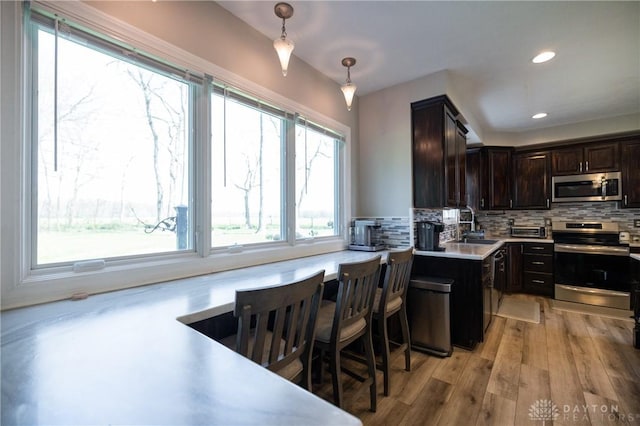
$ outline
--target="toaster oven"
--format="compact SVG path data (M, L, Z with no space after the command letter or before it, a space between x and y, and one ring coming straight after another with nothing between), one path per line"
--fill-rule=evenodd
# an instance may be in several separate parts
M512 237L531 238L546 238L546 231L545 227L534 227L516 226L512 226L511 229L510 234Z

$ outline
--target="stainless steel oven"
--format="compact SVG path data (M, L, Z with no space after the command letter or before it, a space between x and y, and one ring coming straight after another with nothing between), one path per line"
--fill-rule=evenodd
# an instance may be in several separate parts
M621 172L610 172L608 173L597 173L563 176L552 176L552 202L574 202L597 201L617 201L622 200Z
M629 310L631 305L631 282L629 246L619 241L618 224L610 222L553 222L555 299L586 304Z

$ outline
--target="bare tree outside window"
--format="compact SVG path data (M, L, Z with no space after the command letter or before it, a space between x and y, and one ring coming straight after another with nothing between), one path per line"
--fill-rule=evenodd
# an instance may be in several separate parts
M57 93L54 89L55 35L45 29L37 32L37 89L38 96L34 114L38 126L34 151L37 155L37 226L34 264L45 264L173 251L177 248L175 233L146 233L144 223L155 223L162 218L174 215L174 207L189 204L187 109L190 85L91 47L90 43L76 43L63 34L58 36L57 71ZM54 106L57 106L57 123L54 123ZM53 129L57 124L57 142Z
M296 191L297 195L296 208L297 237L302 238L337 235L339 231L335 225L336 209L336 149L339 143L336 139L299 124L296 128Z

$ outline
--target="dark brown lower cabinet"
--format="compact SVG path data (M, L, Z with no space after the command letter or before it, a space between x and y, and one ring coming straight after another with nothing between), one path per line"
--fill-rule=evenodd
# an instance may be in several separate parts
M528 293L545 296L553 297L554 293L553 264L553 244L545 243L523 243L523 290Z
M482 261L424 256L414 256L412 276L427 276L443 278L449 278L454 280L450 297L451 341L453 345L467 349L473 349L477 343L483 341L483 314Z
M508 293L513 293L522 292L523 288L523 243L506 243L507 255L507 260L506 264L507 270L507 276L505 290Z

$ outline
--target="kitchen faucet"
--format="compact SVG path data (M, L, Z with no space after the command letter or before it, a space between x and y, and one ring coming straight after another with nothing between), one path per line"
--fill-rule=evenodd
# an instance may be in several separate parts
M469 221L461 221L460 219L460 215L458 212L457 218L456 235L456 239L459 240L461 239L460 230L460 224L470 224L470 232L475 232L475 211L469 206L464 207L469 210L471 214L471 220ZM463 233L465 241L466 241L466 233L467 232Z
M469 221L460 221L458 215L458 225L461 224L470 224L470 230L471 232L475 232L475 212L472 207L468 206L464 207L469 210L471 214L471 220Z

